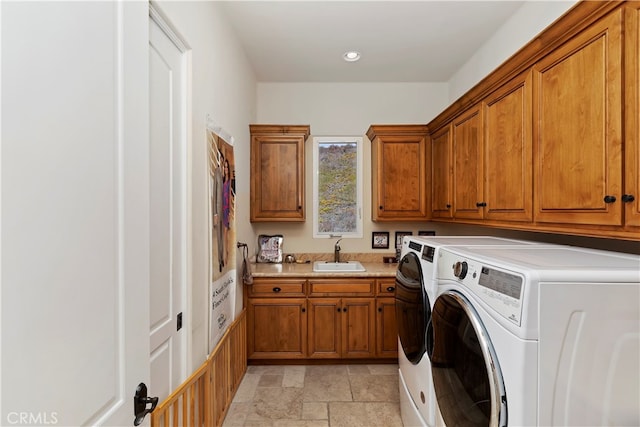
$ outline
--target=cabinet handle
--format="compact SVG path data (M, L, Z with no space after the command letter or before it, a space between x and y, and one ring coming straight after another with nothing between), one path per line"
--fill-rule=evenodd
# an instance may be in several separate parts
M616 201L616 197L615 196L607 195L603 198L604 202L608 204L613 203Z
M633 202L635 199L634 195L628 194L624 194L622 197L622 201L626 203L631 202Z
M487 203L486 205L486 202L480 202L476 203L476 206L479 207L486 207Z
M302 206L298 206L297 210L298 208L298 210L302 210Z
M378 312L382 312L383 311L381 307L378 307Z
M274 287L272 290L277 293L281 291L281 288L279 287Z
M343 312L347 312L347 308L345 308L347 307L343 308Z
M450 203L449 205L448 203L446 206L447 209L450 209L451 207Z
M396 289L392 286L390 286L385 289L389 292L394 292L395 290Z
M341 308L339 306L337 309L337 312L341 312Z
M380 205L379 208L381 210L383 210L384 209L382 205Z
M303 307L301 310L304 314L306 312L306 308Z

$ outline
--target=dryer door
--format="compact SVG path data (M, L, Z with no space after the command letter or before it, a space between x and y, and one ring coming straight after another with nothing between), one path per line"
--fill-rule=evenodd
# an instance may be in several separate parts
M476 311L466 297L456 291L446 291L437 298L434 305L432 318L434 345L431 360L432 372L436 396L443 420L447 426L482 426L501 427L507 425L507 406L504 383L495 352L484 327Z
M409 361L414 364L418 364L426 352L428 332L430 328L431 318L431 306L424 285L424 280L419 258L414 252L408 252L399 263L396 275L396 304L395 304L398 333L403 351Z

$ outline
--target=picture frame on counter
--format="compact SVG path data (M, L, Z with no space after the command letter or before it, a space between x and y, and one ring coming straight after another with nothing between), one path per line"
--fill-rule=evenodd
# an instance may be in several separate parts
M372 249L389 249L389 232L383 231L373 231L372 234Z
M396 231L395 234L395 248L398 254L402 247L402 241L404 236L409 236L413 234L411 231Z

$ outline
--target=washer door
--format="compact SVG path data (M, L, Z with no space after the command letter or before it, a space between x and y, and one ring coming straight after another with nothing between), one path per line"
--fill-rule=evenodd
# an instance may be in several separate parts
M446 291L436 299L432 314L434 346L431 356L432 372L436 396L443 420L447 426L507 426L507 404L504 383L496 355L487 333L476 311L466 297L456 291Z
M400 261L396 275L396 299L395 304L398 333L403 351L408 360L415 365L419 363L426 351L428 335L431 321L431 310L430 303L424 287L424 280L419 258L414 252L408 252Z

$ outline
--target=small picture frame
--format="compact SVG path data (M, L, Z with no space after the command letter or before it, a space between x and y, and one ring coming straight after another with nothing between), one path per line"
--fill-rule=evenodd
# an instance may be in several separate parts
M372 249L389 249L389 232L383 231L373 231L372 234Z
M412 231L396 231L395 234L395 248L398 253L401 250L402 246L402 241L404 236L412 235Z
M436 234L437 233L433 230L421 230L419 231L418 232L418 236L435 236Z

